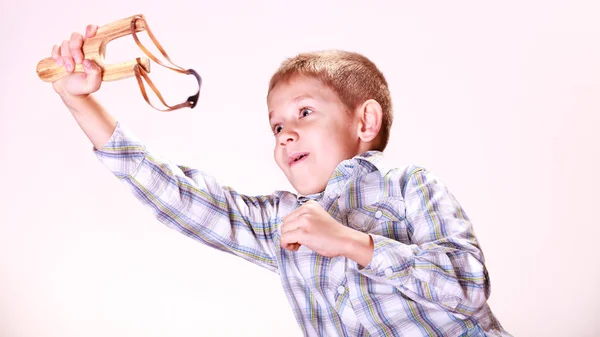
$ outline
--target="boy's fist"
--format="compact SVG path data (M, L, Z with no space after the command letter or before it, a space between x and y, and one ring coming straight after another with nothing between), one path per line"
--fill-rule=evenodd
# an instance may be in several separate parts
M101 69L95 62L85 59L82 48L85 39L90 38L95 36L98 26L94 25L88 25L84 36L76 32L72 33L70 40L65 40L59 45L55 45L52 50L52 58L56 61L59 66L64 66L68 74L53 82L53 87L60 96L64 98L82 96L86 96L96 91L100 88L102 81L102 73ZM73 73L76 64L83 64L84 73Z
M298 251L300 245L304 245L320 255L328 257L333 257L344 255L350 237L349 228L344 226L337 221L316 202L311 200L292 212L284 218L281 227L281 246L288 250Z

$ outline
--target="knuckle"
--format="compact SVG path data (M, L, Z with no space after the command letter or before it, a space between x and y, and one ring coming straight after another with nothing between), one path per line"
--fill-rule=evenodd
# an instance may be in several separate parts
M96 25L92 24L88 24L85 31L86 37L90 37L94 36L96 32L98 27Z
M78 48L80 46L82 39L78 37L72 37L69 42L69 46L72 48Z
M316 201L312 200L311 200L306 204L308 209L312 211L313 211L319 207L319 205Z
M309 232L311 226L309 221L305 220L303 220L301 226L299 228L300 232L305 234Z

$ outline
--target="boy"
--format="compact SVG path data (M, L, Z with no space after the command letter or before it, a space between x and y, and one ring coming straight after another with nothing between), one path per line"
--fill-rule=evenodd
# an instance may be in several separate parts
M279 274L281 281L298 323L306 336L509 336L494 316L486 302L491 292L484 258L465 212L444 185L426 169L415 166L396 168L389 166L382 153L386 146L392 121L391 99L385 78L373 63L359 54L340 51L301 54L284 62L271 79L267 97L270 121L275 139L274 158L298 194L278 190L271 195L245 196L229 187L221 186L211 177L200 171L159 159L121 125L90 95L101 87L100 68L92 62L82 59L82 36L74 32L70 39L53 49L52 56L71 73L75 63L83 63L85 74L70 74L52 84L93 145L98 159L131 189L135 196L164 224L207 245L245 259ZM89 25L85 37L93 37L97 27Z

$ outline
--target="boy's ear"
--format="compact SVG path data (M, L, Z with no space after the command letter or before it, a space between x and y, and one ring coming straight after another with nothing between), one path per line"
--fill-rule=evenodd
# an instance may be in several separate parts
M374 141L379 133L382 123L382 109L379 103L373 99L369 99L360 106L358 111L359 125L358 135L361 140L366 143Z

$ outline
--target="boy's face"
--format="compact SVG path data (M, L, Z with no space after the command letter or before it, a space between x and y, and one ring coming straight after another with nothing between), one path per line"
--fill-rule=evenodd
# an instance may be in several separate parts
M268 96L267 103L269 111L269 121L275 137L274 156L275 160L297 192L302 195L318 193L324 190L330 177L338 164L342 161L353 157L358 154L360 149L359 128L359 119L353 114L349 114L335 92L330 89L315 78L300 76L295 76L288 81L278 83Z

